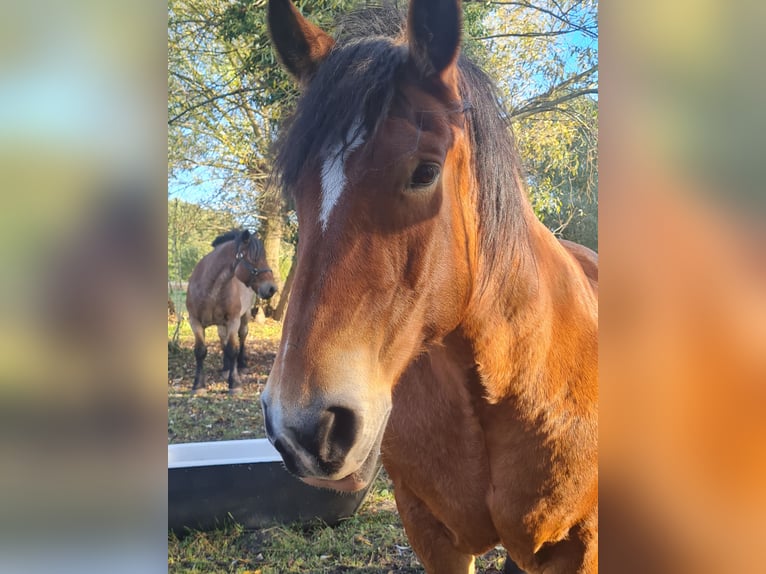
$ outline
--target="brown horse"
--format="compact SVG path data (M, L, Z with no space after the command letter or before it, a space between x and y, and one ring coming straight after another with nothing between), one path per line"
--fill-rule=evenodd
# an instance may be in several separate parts
M394 485L398 509L413 548L429 574L471 573L475 557L501 542L515 562L529 573L596 573L597 569L597 259L589 249L558 241L535 217L526 197L521 167L504 113L487 76L459 52L461 13L458 0L412 0L405 22L387 9L369 9L342 22L337 41L302 17L288 0L270 0L268 20L273 41L283 63L304 88L296 113L282 141L276 165L284 189L295 200L300 233L292 296L277 357L262 398L267 433L290 471L311 485L345 491L361 489L370 479L379 450Z
M246 366L245 351L245 341L248 331L249 312L254 302L256 289L260 298L269 299L276 291L272 273L267 266L265 251L262 242L248 231L234 230L219 236L212 243L214 250L203 257L195 267L189 280L186 301L190 325L195 338L196 370L192 393L199 394L206 392L205 376L203 364L207 353L205 341L205 327L217 325L224 356L224 372L228 371L229 393L234 394L241 393L241 382L238 371ZM239 338L238 350L236 344L237 333Z

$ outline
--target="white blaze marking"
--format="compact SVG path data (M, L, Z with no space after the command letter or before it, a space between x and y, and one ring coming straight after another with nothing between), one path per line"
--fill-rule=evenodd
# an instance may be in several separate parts
M360 121L354 121L346 137L346 141L357 134L347 145L344 152L343 149L345 142L340 142L330 147L324 161L321 172L322 196L322 201L320 209L320 219L322 230L326 230L329 217L345 188L347 181L345 173L345 162L349 155L364 142L363 133L359 131Z

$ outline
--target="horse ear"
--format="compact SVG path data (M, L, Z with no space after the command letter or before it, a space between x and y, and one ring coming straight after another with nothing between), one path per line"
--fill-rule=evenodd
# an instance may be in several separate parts
M247 244L250 240L251 236L251 232L247 229L246 229L242 232L241 239L241 240L243 244Z
M335 42L329 35L303 17L290 0L269 0L268 9L268 26L275 48L284 66L301 84L306 85L316 70L318 66L332 48Z
M440 75L443 79L447 79L447 75L453 71L459 50L461 31L461 21L460 0L412 0L410 4L407 29L410 57L425 76L436 74Z

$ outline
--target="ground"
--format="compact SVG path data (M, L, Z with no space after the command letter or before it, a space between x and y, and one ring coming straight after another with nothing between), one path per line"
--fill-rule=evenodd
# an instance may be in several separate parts
M228 395L228 386L221 373L222 365L222 354L215 327L207 330L208 353L205 362L208 391L205 397L191 397L195 368L195 360L193 352L193 336L186 322L181 325L178 348L169 350L168 369L168 443L239 439L265 437L259 398L275 356L281 332L281 325L268 319L265 325L251 324L246 347L248 369L240 373L243 385L243 394L233 397ZM175 326L169 323L169 335L172 336Z
M252 531L235 524L210 532L192 532L181 538L168 534L168 572L290 574L296 573L327 574L351 572L362 574L395 574L422 573L423 569L411 549L396 511L392 484L383 470L357 514L334 527L330 527L318 521L307 525L287 525ZM193 338L187 323L181 323L176 344L169 343L168 374L168 442L173 443L265 437L259 398L275 356L281 334L281 324L268 320L263 325L251 324L247 348L250 369L242 376L244 391L240 396L229 397L226 384L220 373L222 357L215 329L208 329L208 355L205 363L208 374L208 394L204 397L192 397L190 393L194 375ZM504 551L496 549L477 560L478 571L491 573L502 571ZM168 332L170 342L176 329L175 323L169 319Z

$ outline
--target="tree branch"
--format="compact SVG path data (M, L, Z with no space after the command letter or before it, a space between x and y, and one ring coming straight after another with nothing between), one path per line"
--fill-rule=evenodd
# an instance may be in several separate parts
M578 31L574 29L570 29L568 30L563 30L543 32L532 32L510 33L505 33L473 38L474 40L479 41L501 38L508 37L552 37L570 34Z
M566 87L575 83L589 76L598 70L598 65L594 65L587 69L569 77L548 89L547 91L531 99L530 101L542 99L549 97Z
M520 108L510 113L510 118L517 121L529 116L546 111L551 111L563 103L582 96L599 93L597 88L585 88L580 90L576 90L563 95L553 100L547 100L542 96L530 100L527 104Z
M168 120L168 125L171 125L179 119L194 110L198 108L214 102L228 97L246 92L253 92L257 90L254 88L242 88L226 93L216 95L194 104L174 116Z
M568 16L569 11L564 11L555 0L554 3L559 10L559 14L542 7L528 2L518 1L498 1L492 0L484 3L492 5L509 6L515 6L535 10L548 15L575 30L583 33L594 39L598 37L597 33L590 28L573 22Z

